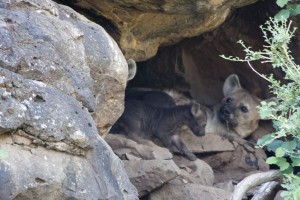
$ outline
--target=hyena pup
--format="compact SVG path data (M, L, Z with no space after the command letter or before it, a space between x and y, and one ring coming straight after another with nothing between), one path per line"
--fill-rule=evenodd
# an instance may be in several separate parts
M133 99L129 99L125 101L125 108L124 112L113 127L111 131L113 133L121 133L125 134L130 138L137 140L140 138L148 139L152 137L158 138L164 146L172 152L174 146L185 156L190 160L195 160L198 158L193 153L189 151L179 136L180 128L184 125L188 126L196 136L202 136L205 134L206 118L206 113L204 112L199 104L193 101L190 104L170 107L158 107L142 101Z
M243 138L246 138L258 128L260 118L259 114L258 107L261 101L260 99L252 95L246 90L241 86L238 76L234 74L228 76L223 86L223 91L224 97L220 104L214 106L213 111L207 113L208 117L207 125L205 130L207 134L213 133L216 134L228 136L239 136ZM264 101L272 101L277 102L276 98L271 98Z

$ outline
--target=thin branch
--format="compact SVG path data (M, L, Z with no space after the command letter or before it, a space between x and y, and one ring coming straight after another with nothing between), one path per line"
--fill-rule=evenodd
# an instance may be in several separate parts
M292 20L290 20L287 30L288 31L289 31L292 23Z
M257 74L261 77L269 82L270 82L267 78L254 69L254 68L248 60L247 62L248 64L251 69Z

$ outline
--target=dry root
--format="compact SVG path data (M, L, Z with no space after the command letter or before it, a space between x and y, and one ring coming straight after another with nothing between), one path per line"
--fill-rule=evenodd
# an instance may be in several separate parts
M279 171L277 170L271 170L273 171L262 172L254 174L251 175L243 179L236 187L230 199L231 200L242 200L243 196L247 193L246 192L255 187L265 183L268 182L273 181L279 178L280 178L281 175Z

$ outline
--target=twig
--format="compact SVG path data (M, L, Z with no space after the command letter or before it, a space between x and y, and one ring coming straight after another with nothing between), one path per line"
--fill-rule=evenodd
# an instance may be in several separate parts
M248 60L247 62L248 64L251 69L257 74L261 77L269 82L270 82L267 78L254 69L254 68Z

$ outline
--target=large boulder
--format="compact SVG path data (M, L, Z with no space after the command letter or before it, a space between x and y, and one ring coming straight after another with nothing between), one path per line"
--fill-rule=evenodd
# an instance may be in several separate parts
M173 156L171 152L166 148L161 147L155 144L152 141L148 140L150 141L145 140L144 144L140 144L130 139L125 137L124 135L116 134L110 134L105 137L105 141L110 145L113 150L121 159L125 159L125 158L129 160L134 159L154 160L157 159L159 160L172 159Z
M128 70L126 61L120 50L116 44L101 27L91 22L71 9L57 4L51 1L25 0L16 1L0 1L0 98L0 199L137 199L137 190L130 182L122 163L98 133L100 129L104 135L122 112L124 90L126 85Z
M196 161L191 161L182 156L175 156L173 160L177 165L180 169L180 175L170 182L173 184L180 185L184 185L187 183L191 183L209 186L212 186L214 182L214 173L211 167L205 162L199 159L195 160Z
M125 169L131 181L137 188L140 197L144 196L153 190L159 187L178 176L180 173L178 166L171 160L132 160L128 161L124 160Z
M1 115L0 122L0 134L10 133L19 137L24 137L28 140L19 141L10 143L3 139L0 142L0 149L6 151L8 156L0 160L0 164L1 184L0 196L5 199L12 199L21 195L27 195L33 192L39 195L45 195L48 188L55 191L56 195L60 197L72 197L78 199L96 199L100 197L107 199L134 199L136 194L135 188L131 185L121 162L113 153L111 149L98 134L95 123L87 110L75 99L41 82L26 79L8 70L1 68L0 73L1 86L0 93L1 98L0 103L0 111ZM52 150L47 150L41 147L46 147Z
M149 199L151 200L178 199L199 200L199 199L204 200L228 200L230 197L230 193L221 189L197 184L188 183L184 185L175 185L168 183L151 194Z
M175 0L158 1L154 0L144 1L128 1L124 0L114 1L107 0L101 1L94 0L78 1L73 1L61 0L58 2L63 2L69 5L79 8L95 20L107 25L107 29L113 29L115 37L118 41L127 58L131 57L139 61L145 60L155 55L160 45L172 44L177 42L184 38L196 36L213 29L222 24L230 13L232 9L253 3L257 0L231 0L213 1L195 0L191 1L187 0Z
M88 20L68 7L59 5L51 1L26 0L23 0L12 3L2 3L1 14L1 24L0 35L2 43L2 47L0 50L0 60L3 67L22 75L29 79L40 81L55 88L60 91L75 98L93 114L96 124L102 135L106 134L112 124L116 121L123 109L123 101L124 91L127 81L128 67L125 59L118 46L106 32L102 27Z
M200 158L205 161L214 169L215 181L216 183L221 182L225 182L229 180L239 181L251 174L258 171L265 171L269 170L269 165L265 161L267 157L265 152L260 148L255 148L255 145L245 140L236 138L232 142L235 148L233 151L226 151L217 153L212 155L207 155Z

